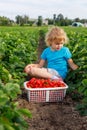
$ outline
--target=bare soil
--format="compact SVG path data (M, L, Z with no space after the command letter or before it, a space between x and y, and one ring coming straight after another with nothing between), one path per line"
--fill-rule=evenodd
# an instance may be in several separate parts
M29 109L32 115L32 118L26 119L29 125L29 126L28 130L87 130L87 116L83 116L83 117L78 113L79 112L75 110L75 105L76 107L77 102L75 102L69 97L71 96L66 95L66 96L62 102L50 103L37 103L29 102L27 98L27 93L24 89L23 93L18 100L19 104L20 109L21 108L25 108Z

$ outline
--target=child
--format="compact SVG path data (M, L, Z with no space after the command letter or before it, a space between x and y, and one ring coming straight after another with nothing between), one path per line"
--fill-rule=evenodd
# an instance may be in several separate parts
M63 29L60 28L56 26L54 27L52 27L51 30L50 29L46 35L45 40L48 47L43 51L41 55L41 59L39 63L37 64L29 64L25 67L24 71L28 74L34 77L44 78L48 78L54 80L61 78L61 79L65 79L67 75L68 69L68 63L71 68L71 69L76 70L78 67L73 61L71 57L72 56L71 53L68 48L63 46L65 44L68 42L68 39L66 34ZM47 68L43 68L43 67L45 63L46 60L47 62Z

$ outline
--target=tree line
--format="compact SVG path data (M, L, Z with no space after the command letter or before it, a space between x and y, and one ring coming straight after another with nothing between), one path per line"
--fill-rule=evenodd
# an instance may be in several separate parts
M85 23L87 23L87 19L81 19L78 17L74 19L69 19L68 17L64 17L63 14L59 13L61 14L55 15L57 14L53 14L53 18L49 18L43 19L43 17L42 16L38 16L38 18L36 19L30 19L29 16L25 15L24 16L18 15L15 17L15 21L3 16L0 16L0 26L6 26L17 25L22 26L27 25L25 26L29 25L30 26L35 25L39 26L46 25L52 25L65 26L72 25L73 22L80 22L84 24Z

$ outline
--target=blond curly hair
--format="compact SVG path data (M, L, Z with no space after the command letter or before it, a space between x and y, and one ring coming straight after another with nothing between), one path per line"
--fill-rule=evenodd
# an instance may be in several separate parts
M61 43L62 42L64 44L68 43L69 40L64 30L57 26L52 27L46 34L45 39L45 41L47 46L51 46L53 42L57 43Z

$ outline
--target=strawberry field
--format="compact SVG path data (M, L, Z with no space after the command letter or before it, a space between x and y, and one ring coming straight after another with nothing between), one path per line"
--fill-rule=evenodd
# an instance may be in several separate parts
M0 130L19 130L24 129L22 130L28 129L28 124L25 119L30 118L34 115L31 114L31 110L24 106L20 107L19 106L18 104L19 100L17 100L19 96L23 93L24 89L23 84L26 79L26 75L23 71L25 66L29 63L37 62L38 60L38 47L40 44L44 39L45 34L47 30L47 27L0 27ZM65 81L68 85L69 87L67 93L72 100L77 102L75 105L75 109L79 112L81 116L86 116L87 114L87 63L86 65L87 59L87 50L86 52L87 46L87 28L82 28L64 27L65 32L66 31L69 38L69 44L67 44L67 45L72 53L74 62L79 66L78 70L74 71L73 71L69 69L69 72L67 77ZM21 102L22 104L22 100L21 98ZM51 108L51 104L49 104L50 106ZM42 46L45 47L45 45ZM40 129L39 129L37 130L42 130Z

